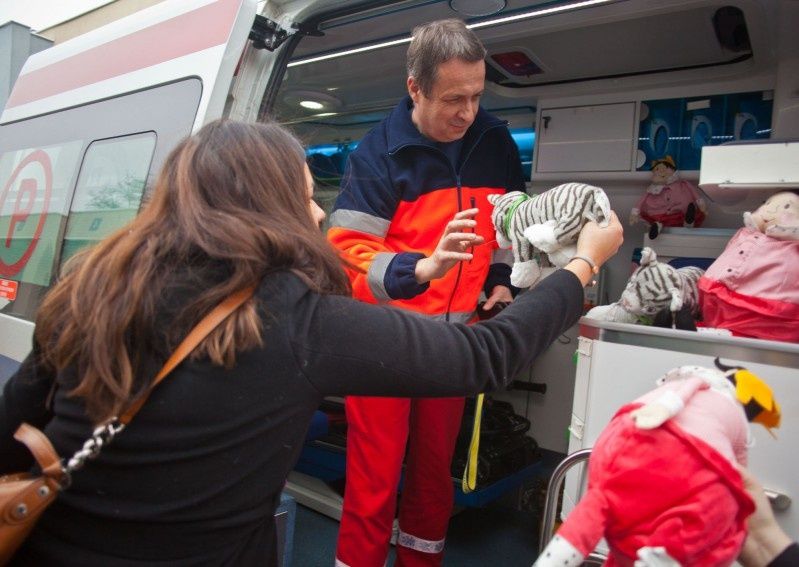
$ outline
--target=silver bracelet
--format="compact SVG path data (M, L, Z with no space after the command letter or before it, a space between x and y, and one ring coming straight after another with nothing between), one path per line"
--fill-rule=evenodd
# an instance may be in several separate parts
M599 268L594 261L590 258L586 256L582 255L576 255L571 257L569 261L570 262L574 260L581 260L587 263L591 269L593 274L598 274Z

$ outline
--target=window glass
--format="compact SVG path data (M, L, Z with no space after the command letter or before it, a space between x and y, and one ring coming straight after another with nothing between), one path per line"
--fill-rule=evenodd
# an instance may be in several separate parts
M3 153L0 157L0 248L0 277L11 278L17 282L46 286L50 282L60 234L68 207L70 188L78 165L83 141L73 141L41 148L29 148Z
M140 207L146 184L147 176L156 142L156 134L150 132L136 135L93 142L88 148L80 171L64 237L61 264L85 246L96 243L110 233L122 227L135 217Z
M40 302L56 278L60 264L81 246L97 240L125 222L140 208L143 168L157 171L169 151L192 130L202 92L201 80L193 78L146 90L0 125L0 314L11 316L0 319L0 337L29 332L20 320L33 321ZM7 348L10 342L0 339L0 357L11 354L17 361L19 352ZM90 214L82 229L76 218ZM104 199L108 193L116 193L116 199ZM75 221L68 221L71 209L76 217ZM136 204L126 202L125 196L132 197ZM146 178L149 189L151 171ZM127 164L120 170L119 161Z

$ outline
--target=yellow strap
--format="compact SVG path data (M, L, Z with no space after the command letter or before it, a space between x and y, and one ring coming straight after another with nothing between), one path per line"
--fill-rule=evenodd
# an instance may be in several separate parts
M484 398L484 394L480 393L476 399L472 434L467 456L467 461L462 480L462 490L466 495L476 489L480 433L481 426L482 408Z

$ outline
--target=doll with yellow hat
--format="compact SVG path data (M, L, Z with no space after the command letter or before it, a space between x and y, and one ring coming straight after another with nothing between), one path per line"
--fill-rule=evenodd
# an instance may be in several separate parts
M649 237L654 240L663 227L679 227L686 226L700 227L705 218L707 206L695 185L685 180L680 179L675 161L669 154L661 158L653 160L651 165L652 175L652 182L630 214L630 225L642 220L650 224Z
M716 358L715 367L683 366L671 370L657 380L658 387L621 408L602 432L594 445L589 462L587 491L535 563L534 567L578 567L603 536L610 548L605 567L636 566L727 567L736 560L746 537L746 519L754 511L754 504L745 489L739 466L747 465L747 452L751 443L748 423L761 423L769 432L780 425L781 412L768 385L753 373L741 367L724 365Z

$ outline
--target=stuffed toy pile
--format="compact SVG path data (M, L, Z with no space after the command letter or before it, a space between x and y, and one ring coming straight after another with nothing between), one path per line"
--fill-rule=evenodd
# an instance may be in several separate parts
M799 232L799 194L785 190L773 195L753 213L744 213L744 225L730 240L725 249L699 281L701 308L704 326L728 330L738 336L793 342L799 342Z
M656 253L650 247L645 247L642 251L640 264L630 277L619 301L611 304L594 307L587 313L586 317L603 321L651 324L654 317L660 310L669 309L673 320L681 310L687 310L696 317L699 307L697 283L704 271L697 267L690 266L677 269L663 262L658 262Z
M610 217L610 203L604 191L597 187L579 183L565 183L532 197L525 193L514 191L499 195L489 195L488 200L494 207L491 217L495 228L498 246L502 248L512 248L514 259L510 281L515 287L525 288L534 285L543 275L538 256L544 252L552 264L558 267L564 267L576 253L576 244L581 228L589 221L594 221L606 227Z
M761 424L769 429L780 426L780 410L769 387L746 369L725 367L716 358L716 368L685 366L670 371L657 381L658 387L619 410L598 438L589 458L587 491L535 563L534 567L577 567L604 536L610 548L606 566L633 566L640 559L644 565L727 566L735 562L746 536L746 520L755 508L735 464L746 465L749 428L747 421Z
M663 227L700 227L704 220L707 207L705 202L694 185L688 181L680 179L675 162L672 157L668 156L652 161L652 182L637 204L631 211L630 224L634 224L640 220L645 221L650 224L649 235L650 239L655 239Z

